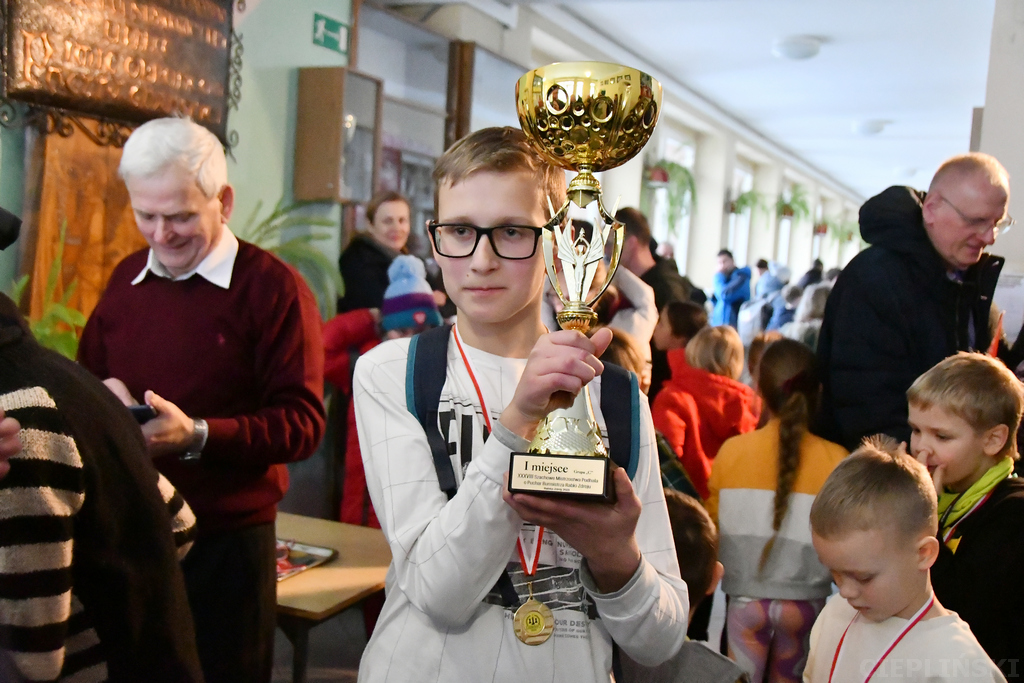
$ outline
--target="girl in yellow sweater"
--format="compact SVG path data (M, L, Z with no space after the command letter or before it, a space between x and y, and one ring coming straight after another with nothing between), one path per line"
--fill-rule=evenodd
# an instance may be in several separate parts
M720 560L726 569L721 587L730 598L727 614L728 655L748 672L752 681L799 682L807 656L809 632L830 591L831 579L828 571L818 560L810 539L809 512L813 499L832 469L848 454L842 447L809 434L808 427L818 407L819 380L814 353L802 343L786 339L770 343L761 359L757 381L758 390L772 418L761 429L726 440L713 464L707 508L720 529Z

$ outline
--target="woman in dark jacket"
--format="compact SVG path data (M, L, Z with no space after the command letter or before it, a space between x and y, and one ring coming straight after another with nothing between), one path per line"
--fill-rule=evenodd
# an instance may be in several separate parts
M380 308L389 281L387 271L395 256L408 252L406 248L410 233L410 205L404 196L396 192L390 191L373 196L365 211L369 225L367 232L357 234L342 253L339 261L340 269L345 285L345 293L338 303L338 312L367 308Z

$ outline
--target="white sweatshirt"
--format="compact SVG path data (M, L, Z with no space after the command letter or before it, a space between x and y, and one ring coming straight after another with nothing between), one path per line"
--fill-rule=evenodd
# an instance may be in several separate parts
M938 683L950 681L972 681L976 683L1002 683L1006 680L978 643L966 623L955 612L947 615L918 622L881 662L871 681L897 680L924 683ZM835 683L862 682L899 634L907 627L909 620L893 616L880 623L860 618L851 624L857 613L841 595L834 595L817 618L810 635L810 653L803 676L804 683L828 683L830 676ZM841 653L837 654L842 639Z
M406 370L409 339L383 343L359 359L354 376L355 413L369 493L394 557L387 576L386 603L361 661L359 681L520 681L609 682L612 638L638 662L655 665L675 655L685 638L688 608L687 589L679 574L657 463L652 422L646 402L641 400L640 460L633 484L644 507L635 533L643 558L637 573L618 593L599 595L578 552L552 533L545 533L533 593L554 611L555 629L551 639L538 646L524 645L513 633L513 611L505 609L492 589L506 566L522 602L529 597L515 542L522 526L531 535L536 528L524 523L500 497L512 450L525 450L526 442L498 425L497 419L514 394L526 359L507 359L465 346L497 433L484 443L484 422L474 387L453 339L449 343L447 379L440 401L439 424L449 441L459 489L450 502L440 489L424 431L406 406ZM597 420L602 424L599 378L590 384Z

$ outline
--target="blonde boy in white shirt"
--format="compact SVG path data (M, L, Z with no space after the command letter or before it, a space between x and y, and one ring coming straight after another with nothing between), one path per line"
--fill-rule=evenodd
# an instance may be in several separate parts
M981 648L966 623L935 600L928 573L938 554L936 500L928 470L888 439L866 443L835 468L818 494L811 508L812 541L821 561L831 572L840 592L827 603L811 630L810 653L804 675L804 683L845 683L892 680L929 682L948 681L1004 681L1002 674Z

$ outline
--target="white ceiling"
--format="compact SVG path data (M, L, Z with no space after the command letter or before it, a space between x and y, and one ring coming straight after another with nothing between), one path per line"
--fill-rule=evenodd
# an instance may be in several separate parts
M615 2L590 0L526 1L541 11L544 5L558 5L708 98L749 125L866 198L893 184L927 185L934 170L945 157L968 150L973 108L984 104L994 0L622 0ZM788 61L771 56L773 40L798 33L825 38L819 56L806 61ZM867 118L891 121L879 135L865 136L853 132L854 124Z

